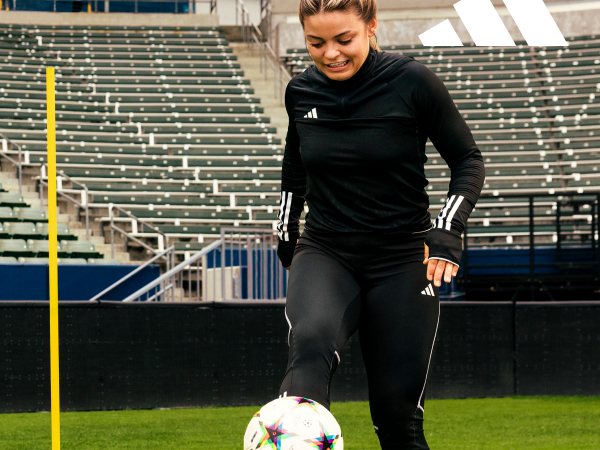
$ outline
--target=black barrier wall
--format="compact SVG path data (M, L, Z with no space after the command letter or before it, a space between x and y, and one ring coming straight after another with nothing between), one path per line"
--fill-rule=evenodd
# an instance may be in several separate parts
M61 411L190 406L261 405L277 397L287 360L287 327L282 303L147 304L69 303L59 307L61 396ZM449 302L442 305L440 322L428 377L427 398L506 396L516 394L565 394L600 395L600 302L540 304ZM2 366L0 389L0 412L46 411L50 409L49 326L48 303L0 303L0 362ZM367 386L358 339L355 334L346 347L332 385L332 401L368 400Z

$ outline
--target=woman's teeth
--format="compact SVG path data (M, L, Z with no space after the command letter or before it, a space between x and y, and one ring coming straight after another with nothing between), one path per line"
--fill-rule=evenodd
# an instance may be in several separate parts
M347 64L348 61L345 61L343 62L332 64L327 65L330 67L339 67Z

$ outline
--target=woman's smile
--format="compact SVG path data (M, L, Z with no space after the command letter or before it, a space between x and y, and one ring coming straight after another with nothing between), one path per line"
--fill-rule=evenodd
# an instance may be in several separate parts
M339 72L348 68L350 60L347 60L343 61L329 64L325 64L327 68L332 71Z

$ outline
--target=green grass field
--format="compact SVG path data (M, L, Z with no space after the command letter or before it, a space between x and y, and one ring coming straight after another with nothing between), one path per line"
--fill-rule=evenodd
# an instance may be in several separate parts
M425 432L432 450L454 449L467 450L506 449L557 449L600 449L600 397L516 397L510 398L448 400L427 400L425 408ZM241 450L243 434L249 420L258 407L140 410L61 413L62 449L132 449ZM0 414L0 450L49 450L51 446L49 413ZM333 404L332 411L341 425L347 450L375 450L380 448L372 428L367 402Z

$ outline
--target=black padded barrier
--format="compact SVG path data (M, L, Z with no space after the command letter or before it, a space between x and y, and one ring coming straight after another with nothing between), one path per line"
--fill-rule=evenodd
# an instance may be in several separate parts
M553 302L517 303L516 311L517 349L517 366L516 393L520 395L600 395L600 302Z
M287 360L287 327L282 302L236 302L177 303L64 302L59 308L61 396L61 411L198 406L259 405L276 398ZM451 398L501 396L520 394L598 394L600 370L600 302L569 304L513 304L509 302L442 302L440 322L428 377L426 398ZM0 363L3 367L0 382L0 412L48 411L50 407L49 311L48 302L0 302ZM344 349L332 386L332 401L368 400L367 384L358 339L355 334Z

